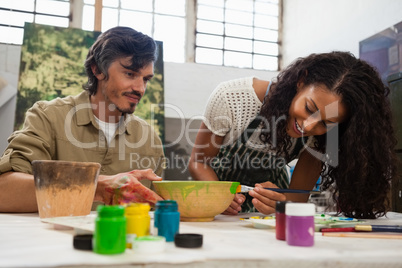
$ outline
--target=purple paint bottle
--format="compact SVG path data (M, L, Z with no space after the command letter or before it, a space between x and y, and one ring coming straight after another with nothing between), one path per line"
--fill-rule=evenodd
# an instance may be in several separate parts
M294 203L290 202L286 204L285 212L286 214L286 240L288 245L297 246L304 246L308 247L314 245L314 235L315 229L314 222L315 208L315 204L311 203Z

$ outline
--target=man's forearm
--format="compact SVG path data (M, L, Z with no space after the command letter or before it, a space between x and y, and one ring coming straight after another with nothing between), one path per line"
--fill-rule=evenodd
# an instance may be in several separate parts
M35 192L34 180L33 175L17 172L8 172L0 175L0 212L36 212L38 211Z

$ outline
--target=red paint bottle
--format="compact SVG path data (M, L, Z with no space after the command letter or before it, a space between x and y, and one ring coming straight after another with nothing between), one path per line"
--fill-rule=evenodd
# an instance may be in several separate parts
M281 240L286 240L286 221L285 206L287 201L277 201L276 204L276 210L275 214L276 224L276 239Z

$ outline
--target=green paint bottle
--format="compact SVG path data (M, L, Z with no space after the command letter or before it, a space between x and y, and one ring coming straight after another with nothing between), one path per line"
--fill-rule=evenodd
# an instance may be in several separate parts
M95 228L93 246L93 251L100 254L115 254L124 253L126 246L126 218L124 215L125 210L123 206L107 206L99 205L97 209L98 214L95 220Z

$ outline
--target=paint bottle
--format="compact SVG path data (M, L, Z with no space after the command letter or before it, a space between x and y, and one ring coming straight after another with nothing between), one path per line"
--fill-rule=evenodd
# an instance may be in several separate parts
M97 210L98 214L95 220L95 230L94 235L93 248L94 252L101 254L115 254L124 253L126 246L126 218L124 215L125 210L123 206L108 206L98 205Z
M132 244L134 240L138 237L145 236L149 236L150 232L150 215L149 217L150 205L147 203L130 203L125 209L125 214L127 222L126 239L126 244L127 248L132 248Z
M166 238L166 242L173 242L175 235L179 232L180 214L178 211L178 206L176 200L163 200L157 202L155 206L154 221L154 227L155 235L162 236Z
M286 240L286 221L285 206L287 202L288 201L277 201L276 204L275 221L276 219L276 239L281 240Z
M288 245L297 246L306 246L306 247L314 245L314 235L315 229L314 222L315 208L315 204L311 203L297 203L289 202L285 204L286 224L286 240Z

